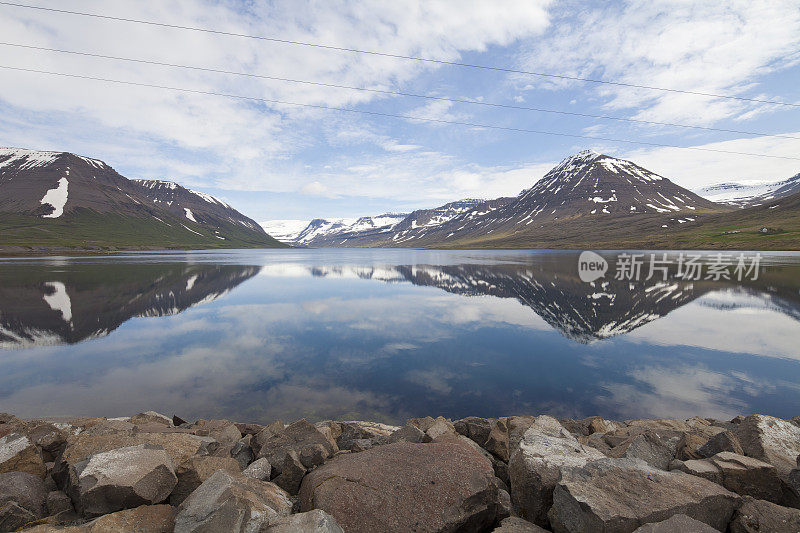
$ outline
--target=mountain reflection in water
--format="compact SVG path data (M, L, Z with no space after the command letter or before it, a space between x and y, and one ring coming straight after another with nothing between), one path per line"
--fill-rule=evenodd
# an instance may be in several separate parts
M613 273L591 284L578 279L575 252L487 252L308 250L259 252L213 252L96 258L0 260L0 363L0 409L25 416L62 415L117 415L153 409L188 417L218 417L263 422L279 419L365 418L396 422L415 415L484 416L546 412L560 416L730 416L754 411L789 417L800 412L800 255L776 253L764 258L766 267L756 281L613 280Z

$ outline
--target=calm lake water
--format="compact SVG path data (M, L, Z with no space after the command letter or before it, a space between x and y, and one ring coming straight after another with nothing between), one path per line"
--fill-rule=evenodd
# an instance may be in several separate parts
M715 275L716 253L703 254L701 279L678 279L678 253L642 266L640 280L617 270L625 259L607 252L608 272L592 284L579 279L578 252L359 250L338 249L127 254L110 257L0 259L0 410L26 417L66 415L122 416L150 409L187 418L222 417L240 421L352 418L399 422L410 416L439 415L451 417L546 413L570 418L598 414L610 418L709 416L723 418L755 412L787 417L800 415L800 253L762 253L760 268L736 272L737 252L726 277ZM754 254L747 254L746 266L753 267Z

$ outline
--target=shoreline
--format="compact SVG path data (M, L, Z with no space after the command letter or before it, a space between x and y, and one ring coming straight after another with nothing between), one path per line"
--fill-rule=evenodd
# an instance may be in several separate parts
M761 415L740 416L728 421L694 417L687 420L655 419L616 421L595 417L559 420L547 415L452 420L430 417L409 419L402 427L367 421L275 422L268 425L202 419L191 422L150 411L129 417L111 418L94 417L23 419L0 413L0 530L46 532L140 531L145 532L255 531L270 532L293 531L335 532L400 531L572 532L601 530L618 532L695 531L800 531L800 417L787 420Z

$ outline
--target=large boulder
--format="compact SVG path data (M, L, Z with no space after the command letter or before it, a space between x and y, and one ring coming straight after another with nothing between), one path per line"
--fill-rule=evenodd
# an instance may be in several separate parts
M0 531L13 531L25 524L43 518L46 514L47 509L46 504L47 492L41 477L25 472L10 472L0 474Z
M710 458L701 460L690 460L683 463L679 469L687 473L705 478L722 485L727 489L741 495L746 495L779 503L783 501L784 493L775 466L762 461L730 452L721 452Z
M718 530L704 523L689 517L683 514L676 514L666 520L659 522L646 524L636 529L634 533L717 533Z
M447 442L419 444L400 442L375 447L360 453L339 455L305 476L300 491L301 511L321 509L332 515L348 533L381 531L386 533L412 531L427 532L462 531L479 531L490 526L495 520L499 503L499 493L491 462L479 451L460 440L454 439Z
M223 471L218 471L201 484L180 506L175 521L175 533L256 532L270 524L276 518L288 515L291 511L292 503L288 494L274 484L240 476L233 476Z
M170 496L170 504L176 506L183 502L193 491L218 470L223 470L233 475L238 475L241 471L239 463L231 457L195 456L190 458L176 468L177 483Z
M99 423L74 435L68 437L64 450L54 464L53 476L60 487L64 487L74 481L76 465L96 454L116 449L146 444L163 447L174 465L180 465L193 456L199 454L206 454L210 438L180 432L174 433L144 432L129 428L130 424L125 422L114 428L106 423Z
M736 427L734 432L740 443L744 454L771 464L775 466L780 477L786 481L791 470L797 467L797 458L800 453L800 427L781 419L763 415L751 415L746 417Z
M552 504L553 490L560 477L560 468L567 466L584 466L587 462L606 457L601 452L593 448L580 444L575 437L554 418L544 415L538 417L525 433L509 463L509 475L511 486L512 501L517 512L520 516L541 526L548 526L547 513Z
M0 473L11 472L26 472L43 478L46 473L45 465L40 451L28 436L20 433L10 433L0 439Z
M454 429L460 434L469 438L479 445L483 447L487 440L492 429L493 419L489 419L476 417L468 417L454 422Z
M266 458L272 467L273 473L273 478L280 475L287 455L290 451L294 451L307 469L316 466L337 452L338 448L321 432L313 425L303 419L289 425L263 440L257 458Z
M280 518L275 519L266 529L262 529L261 533L344 533L344 530L338 525L333 517L323 511L317 509L303 513L295 514Z
M556 486L553 496L553 506L548 514L554 531L571 533L601 531L608 533L630 533L646 523L663 521L675 514L684 514L724 532L741 497L708 480L680 472L666 472L652 467L638 459L614 459L608 458L592 462L583 467L562 468L562 478Z
M748 497L745 497L742 505L737 511L730 525L730 533L745 533L796 532L800 531L800 510L783 507L773 503Z
M160 503L167 499L177 483L177 479L171 459L162 446L138 445L98 453L79 463L75 467L73 482L68 489L68 493L76 504L77 509L86 516L97 516L143 505Z

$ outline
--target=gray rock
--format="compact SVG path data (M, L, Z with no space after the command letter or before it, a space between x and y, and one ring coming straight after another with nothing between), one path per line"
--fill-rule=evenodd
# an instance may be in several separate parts
M257 532L277 518L288 515L291 511L292 503L288 494L274 484L245 477L235 477L223 471L218 471L205 481L180 505L175 522L175 533Z
M702 457L706 458L711 457L721 452L732 452L743 456L744 454L741 444L735 434L727 430L721 432L714 436L698 449L698 454Z
M149 411L137 414L131 417L129 421L133 424L137 425L150 424L160 424L169 427L174 427L173 419L154 411Z
M609 533L628 533L647 523L664 520L675 514L684 514L724 532L734 511L741 501L741 497L710 481L680 472L666 472L652 467L637 459L614 459L608 458L592 462L583 467L570 467L562 469L562 478L556 486L553 496L553 506L548 514L554 532L582 532L603 531Z
M509 463L509 472L512 500L518 515L545 528L548 524L547 513L552 504L553 491L560 477L560 468L567 466L584 466L587 462L606 457L596 449L580 444L574 436L555 419L546 415L538 417L525 433Z
M330 457L339 450L334 443L332 443L314 426L303 419L293 423L264 440L258 454L258 458L266 458L269 462L273 469L273 478L281 473L286 456L291 451L295 451L306 468L310 468Z
M273 521L266 529L262 529L262 533L344 533L344 530L338 525L333 517L321 510L317 509L303 513L294 514L286 517L279 518Z
M236 443L231 450L230 454L239 464L241 469L245 468L254 461L255 456L251 446L252 435L248 434Z
M667 470L671 461L676 458L678 446L684 434L669 430L653 430L647 429L637 435L631 436L608 452L609 457L620 458L641 459L652 467Z
M797 457L800 453L800 428L791 423L784 420L763 415L749 415L735 428L734 432L740 442L745 455L770 463L776 467L779 477L786 482L789 474L797 465Z
M718 530L704 523L689 517L683 514L676 514L666 520L659 522L646 524L636 529L634 533L718 533Z
M198 436L207 436L212 438L223 446L233 447L243 436L235 424L227 420L208 420L200 419L189 428Z
M511 457L519 444L528 428L532 425L536 418L535 416L512 416L503 419L508 429L508 442L509 458Z
M742 505L737 511L730 525L730 533L771 533L796 532L800 531L800 510L780 506L773 503L748 497L745 497Z
M76 504L79 512L87 516L96 516L143 505L159 503L167 499L177 483L177 479L171 459L162 446L138 445L99 453L76 465L75 471L77 484L69 487L68 493Z
M533 523L518 517L508 517L500 522L500 526L494 529L492 533L546 533L546 530Z
M499 506L498 491L490 461L469 444L455 438L451 441L420 444L401 442L378 446L360 453L339 455L307 474L303 480L300 492L301 511L321 509L332 515L346 532L355 533L380 531L386 533L414 531L444 532L459 531L482 531L494 523Z
M417 427L411 424L407 424L394 432L388 437L388 442L391 443L403 441L413 443L430 442L430 437Z
M0 439L0 473L11 472L26 472L44 478L46 470L41 453L32 440L26 435L18 433L10 433Z
M302 480L305 475L307 470L296 451L290 450L284 457L283 464L281 468L281 473L274 479L274 483L287 492L292 495L296 495L299 491Z
M222 470L236 476L241 470L239 463L234 459L229 457L199 456L195 456L190 458L175 469L177 478L177 482L170 496L169 500L171 505L176 506L180 505L193 491L218 470Z
M41 478L35 475L24 472L11 472L0 474L0 531L13 531L23 525L46 516L46 503L47 493Z
M262 458L255 461L242 471L243 476L264 481L270 481L272 468L267 459Z

